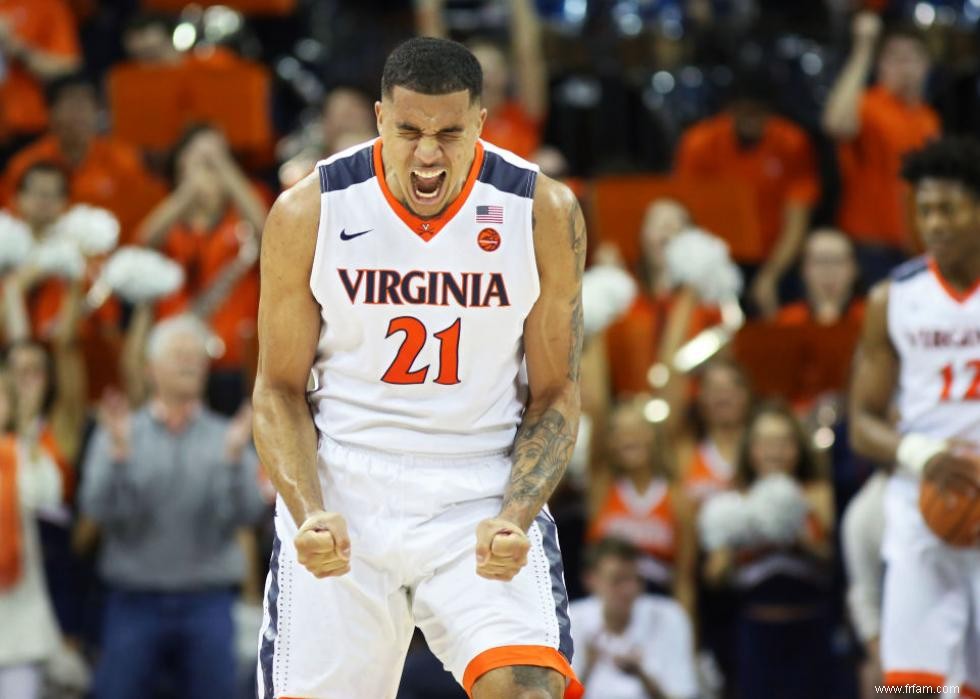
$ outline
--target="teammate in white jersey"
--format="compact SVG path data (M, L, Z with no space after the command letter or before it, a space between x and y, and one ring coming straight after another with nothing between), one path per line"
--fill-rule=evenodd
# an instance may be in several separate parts
M578 372L583 333L581 287L585 250L585 221L570 190L540 174L535 166L478 139L486 113L481 107L482 74L474 56L455 42L419 37L399 46L386 61L376 116L381 138L338 154L278 199L263 234L259 369L254 396L256 445L280 497L259 654L259 698L389 699L395 696L405 653L416 625L436 655L474 699L538 699L579 696L582 687L574 677L567 603L555 525L545 505L567 465L575 441L579 410ZM317 387L306 394L311 370Z
M947 545L928 529L917 505L922 478L944 485L954 476L974 479L974 467L959 449L980 453L980 143L964 140L943 140L927 146L907 160L904 174L914 187L914 217L928 254L897 268L890 279L872 290L852 388L852 442L856 450L882 463L896 464L885 494L885 528L882 552L886 563L880 653L887 685L928 687L959 686L961 696L980 697L980 548L957 548ZM898 411L898 425L891 418L893 403Z

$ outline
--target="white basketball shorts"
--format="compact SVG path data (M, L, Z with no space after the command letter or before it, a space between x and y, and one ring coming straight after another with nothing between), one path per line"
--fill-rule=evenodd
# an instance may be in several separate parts
M980 698L980 550L951 547L934 535L926 524L918 507L919 482L901 475L891 476L885 492L885 523L883 554L886 565L885 571L880 649L886 684L895 686L912 685L939 687L953 685L960 687L960 696Z
M516 664L549 667L567 677L567 697L580 696L581 688L570 666L572 643L562 566L554 520L546 510L539 515L528 533L531 546L527 564L511 582L491 581L476 575L475 534L479 521L497 515L511 468L510 456L501 453L471 458L433 457L354 449L321 437L318 463L326 510L342 514L347 522L352 548L351 571L344 576L318 580L297 562L293 541L298 527L281 501L277 504L276 537L265 593L264 622L259 641L258 699L392 699L396 694L406 652L415 627L421 628L431 649L469 694L476 679L489 670Z

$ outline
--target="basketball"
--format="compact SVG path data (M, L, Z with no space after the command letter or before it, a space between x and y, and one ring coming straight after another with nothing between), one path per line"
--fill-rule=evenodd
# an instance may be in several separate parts
M930 480L923 480L920 492L919 507L928 526L943 541L953 546L970 547L980 544L980 457L970 457L976 466L973 478L959 478L945 488Z

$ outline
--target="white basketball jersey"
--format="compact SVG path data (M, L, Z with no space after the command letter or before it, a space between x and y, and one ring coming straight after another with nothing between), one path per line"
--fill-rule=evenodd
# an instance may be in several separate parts
M892 276L888 304L888 327L891 340L899 355L900 367L897 401L900 417L901 433L916 432L939 438L956 438L980 442L980 288L968 293L958 293L945 282L934 262L927 258L919 258L897 268Z
M902 434L915 432L943 439L956 438L980 443L980 289L975 288L971 293L959 293L947 284L933 261L923 256L900 266L892 274L888 303L888 328L891 341L899 356L900 368L896 400L899 412L899 429ZM885 495L885 529L882 552L887 561L914 546L934 546L941 545L925 524L918 506L920 482L903 471L896 471L889 480Z
M346 150L318 164L321 188L321 214L310 288L321 309L323 323L311 402L318 431L342 443L390 451L448 455L476 454L511 448L527 396L522 326L540 291L532 234L532 206L538 167L481 141L461 194L438 218L420 220L392 196L384 180L380 139Z

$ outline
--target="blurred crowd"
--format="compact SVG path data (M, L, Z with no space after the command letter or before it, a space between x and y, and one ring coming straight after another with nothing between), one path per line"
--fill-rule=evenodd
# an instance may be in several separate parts
M909 223L908 191L899 174L903 156L943 133L975 133L980 123L977 0L740 0L230 0L193 4L178 0L0 0L0 327L4 348L0 384L0 698L254 697L254 666L274 497L251 445L250 395L257 351L258 259L264 218L275 195L311 172L317 161L376 136L374 106L383 59L397 42L416 33L464 40L484 67L485 139L535 162L577 192L589 221L582 425L573 462L551 505L559 526L576 648L574 664L590 699L861 698L875 695L880 594L881 476L847 447L846 389L868 288L922 248ZM419 637L413 643L399 697L463 697Z

